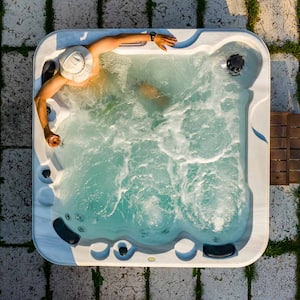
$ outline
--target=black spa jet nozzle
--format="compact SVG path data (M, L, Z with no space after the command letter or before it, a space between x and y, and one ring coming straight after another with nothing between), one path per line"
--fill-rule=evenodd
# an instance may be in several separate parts
M240 73L243 68L245 62L242 56L238 54L233 54L235 55L231 55L227 60L227 62L226 64L230 74L233 76L241 75L240 74Z
M122 245L119 249L119 252L121 256L125 256L128 252L128 251L127 247L123 246Z

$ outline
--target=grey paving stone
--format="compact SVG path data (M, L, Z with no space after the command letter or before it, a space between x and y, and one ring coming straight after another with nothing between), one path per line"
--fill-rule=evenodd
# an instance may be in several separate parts
M196 279L193 275L193 269L169 268L151 268L150 281L150 293L153 300L163 299L182 300L196 299L195 291L196 285Z
M268 258L264 257L257 261L256 265L257 278L252 284L252 300L267 300L282 299L289 300L295 299L296 287L296 275L295 273L297 261L296 260L296 256L291 254L285 254L275 258Z
M144 268L113 267L101 267L100 270L101 274L104 279L103 285L101 286L100 293L100 299L115 300L131 299L134 300L143 300L146 298Z
M23 149L8 149L2 151L1 175L4 179L4 182L1 186L0 194L2 207L2 211L1 215L4 217L4 221L1 221L0 235L6 243L14 244L27 242L31 240L31 201L32 196L31 187L32 183L31 174L31 150Z
M82 299L89 300L95 299L94 290L94 285L92 279L92 267L69 267L54 265L51 266L50 284L50 288L53 294L53 299Z
M298 31L296 11L297 4L297 0L282 1L266 0L259 0L259 17L258 21L255 26L255 32L261 36L265 41L269 43L274 42L282 45L285 41L290 40L296 42L298 42L299 35Z
M248 21L247 13L244 0L206 0L206 7L204 19L204 27L209 28L235 28L246 29L247 19Z
M239 299L247 299L247 292L248 290L246 277L244 275L244 268L230 269L214 269L208 268L201 271L201 279L203 286L203 300L232 299L238 300Z
M97 23L98 19L97 12L97 1L93 0L77 1L79 0L63 0L65 1L57 0L53 0L53 5L55 17L54 22L54 26L55 30L68 28L72 29L93 28L97 28Z
M45 18L45 14L44 10L45 4L45 0L24 0L20 1L12 0L3 0L5 12L3 19L2 44L10 46L21 46L23 43L27 46L35 46L42 38L45 34L44 28Z
M33 52L30 50L28 57L24 57L22 54L15 52L10 52L2 55L2 73L4 77L4 86L1 91L2 104L1 111L1 140L2 146L31 146L31 129L32 107L32 60Z
M299 104L296 98L296 93L297 89L296 78L299 68L299 62L293 55L289 54L276 54L271 56L271 111L283 111L300 112Z
M7 300L18 300L20 299L25 300L40 299L45 296L46 279L43 270L44 261L36 251L29 253L26 248L15 248L10 247L6 248L0 248L0 299Z
M126 0L122 1L114 0L105 0L103 7L103 27L108 28L148 28L148 23L146 11L146 0Z
M190 0L180 1L182 0L171 0L173 1L165 0L154 0L155 6L153 13L152 26L155 28L182 28L191 27L195 28L197 26L197 22L196 13L197 5L196 1Z
M293 187L291 184L290 186L271 186L270 189L270 239L274 241L280 241L286 239L295 239L297 234L297 229L298 221L296 213L297 211L297 202L296 198L292 195Z

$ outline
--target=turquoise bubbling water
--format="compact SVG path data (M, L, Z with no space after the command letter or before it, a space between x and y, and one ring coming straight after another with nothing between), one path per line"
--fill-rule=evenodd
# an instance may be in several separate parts
M256 52L242 44L230 43L210 55L200 52L192 56L177 55L125 56L109 53L102 56L102 65L109 75L110 81L108 90L102 89L100 84L86 89L64 88L59 95L70 109L71 114L60 126L57 131L63 139L63 145L56 150L57 157L63 168L63 179L54 185L56 196L54 215L63 217L68 227L88 239L102 238L113 241L124 238L145 246L167 244L186 232L193 240L211 244L223 244L237 241L246 230L251 206L250 192L245 175L247 156L245 146L247 110L252 95L248 89L258 73L259 57ZM162 108L151 100L143 98L138 90L140 82L146 82L156 87L169 97L169 103ZM222 65L230 55L240 53L245 58L245 66L240 76L231 76Z

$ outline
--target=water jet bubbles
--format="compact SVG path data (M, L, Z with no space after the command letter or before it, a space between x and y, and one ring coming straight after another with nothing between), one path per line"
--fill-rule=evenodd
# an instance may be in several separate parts
M84 218L81 214L77 213L75 215L75 219L80 222L84 222Z
M225 59L224 61L223 59L220 63L221 68L225 69L227 66Z
M78 231L82 233L86 231L84 227L80 226L78 227Z
M175 215L174 206L174 201L167 195L160 194L158 191L150 187L148 187L138 192L136 196L135 194L132 195L130 201L134 203L134 213L132 213L132 224L135 228L139 228L138 236L135 238L138 238L148 242L154 241L157 237L157 233L160 232L168 233L174 222Z
M223 112L228 112L234 109L235 109L236 101L235 99L229 98L225 98L221 103L221 108Z
M209 109L203 109L201 110L189 110L182 124L182 129L189 145L189 149L190 153L193 157L210 158L221 154L228 146L231 142L231 136L226 127L226 123L224 117L218 117L214 111Z

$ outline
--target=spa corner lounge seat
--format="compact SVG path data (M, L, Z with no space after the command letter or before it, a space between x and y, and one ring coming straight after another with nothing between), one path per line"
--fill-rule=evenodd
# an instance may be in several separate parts
M271 112L270 134L271 138L270 145L271 149L270 158L270 185L287 185L291 183L300 183L300 114L294 114L287 112Z

